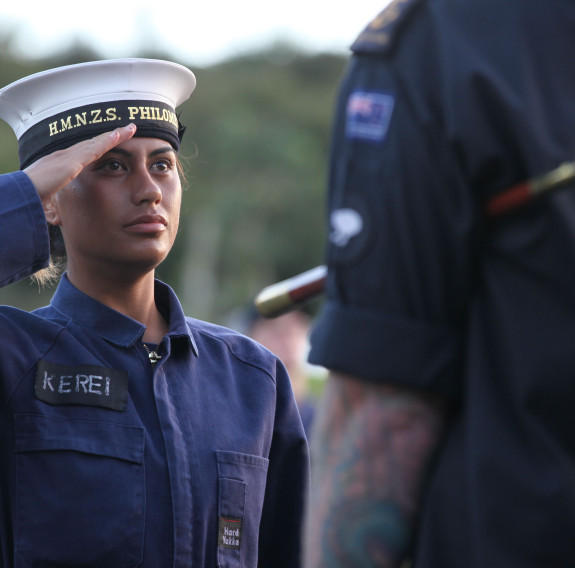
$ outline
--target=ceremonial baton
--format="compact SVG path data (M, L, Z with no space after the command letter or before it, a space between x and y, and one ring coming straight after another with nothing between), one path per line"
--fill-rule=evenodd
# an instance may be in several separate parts
M288 279L264 288L258 295L255 300L255 304L256 308L261 315L268 318L276 317L293 309L307 301L323 293L327 274L327 268L324 264Z
M264 288L257 296L254 302L257 310L263 317L272 318L287 312L324 293L327 274L327 268L324 264L288 279ZM495 219L520 207L527 204L544 194L575 180L575 162L565 162L555 169L538 177L517 184L501 192L487 201L485 209L488 218Z

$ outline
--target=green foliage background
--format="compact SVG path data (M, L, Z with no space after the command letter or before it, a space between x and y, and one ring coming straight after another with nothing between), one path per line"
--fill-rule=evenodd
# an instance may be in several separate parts
M194 70L199 84L191 98L182 108L181 118L187 128L182 149L186 168L187 188L184 194L180 234L172 253L156 274L176 290L188 315L224 324L234 310L247 307L262 288L322 263L325 237L324 202L330 129L337 90L346 62L344 57L332 54L312 55L301 53L287 45L275 45L264 51L241 56L210 67L199 68L187 61L178 61ZM0 39L0 85L5 85L28 74L56 66L104 58L87 47L78 45L55 57L33 61L20 59L13 55L9 37ZM0 289L0 303L31 309L47 303L53 290L41 291L28 280ZM18 169L17 147L13 133L7 125L0 123L0 173ZM175 60L168 54L149 50L136 56Z

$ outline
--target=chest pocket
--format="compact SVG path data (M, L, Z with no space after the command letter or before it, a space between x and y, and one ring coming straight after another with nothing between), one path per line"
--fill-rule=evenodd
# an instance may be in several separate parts
M250 568L257 566L258 536L264 498L269 460L260 456L224 451L217 451L216 455L218 467L218 568Z
M56 419L37 415L17 415L15 426L15 450L17 454L17 497L15 526L16 566L72 566L93 567L112 566L120 568L138 566L142 561L145 504L144 453L144 431L140 428L116 424L86 421Z

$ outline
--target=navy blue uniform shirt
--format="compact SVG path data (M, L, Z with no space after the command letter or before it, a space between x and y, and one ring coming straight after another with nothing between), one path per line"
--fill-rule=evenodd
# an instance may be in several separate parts
M575 567L575 188L572 184L494 222L487 219L483 209L488 199L516 183L547 172L575 158L575 3L562 0L395 0L355 41L351 62L338 99L330 168L327 302L311 337L311 362L373 381L413 387L442 394L454 402L455 414L428 487L415 548L415 568Z
M251 339L221 327L185 317L174 293L166 285L156 281L156 303L170 326L158 349L162 357L153 370L141 340L145 326L97 302L74 287L64 275L50 305L30 314L10 307L0 307L0 335L3 344L0 371L0 564L3 568L36 566L97 567L212 567L299 566L300 524L309 468L305 437L286 371L276 357ZM7 284L45 266L49 255L44 215L37 195L25 173L0 176L1 285Z

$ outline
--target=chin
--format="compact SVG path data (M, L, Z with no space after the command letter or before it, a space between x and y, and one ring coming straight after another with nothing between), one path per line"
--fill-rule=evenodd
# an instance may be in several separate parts
M129 255L116 258L115 263L119 268L121 270L127 273L138 273L143 275L149 272L153 272L165 259L169 251L162 250L162 251L145 252L139 251Z
M144 246L134 250L131 256L133 260L156 265L162 262L168 255L172 247L164 244L156 242L151 242Z

